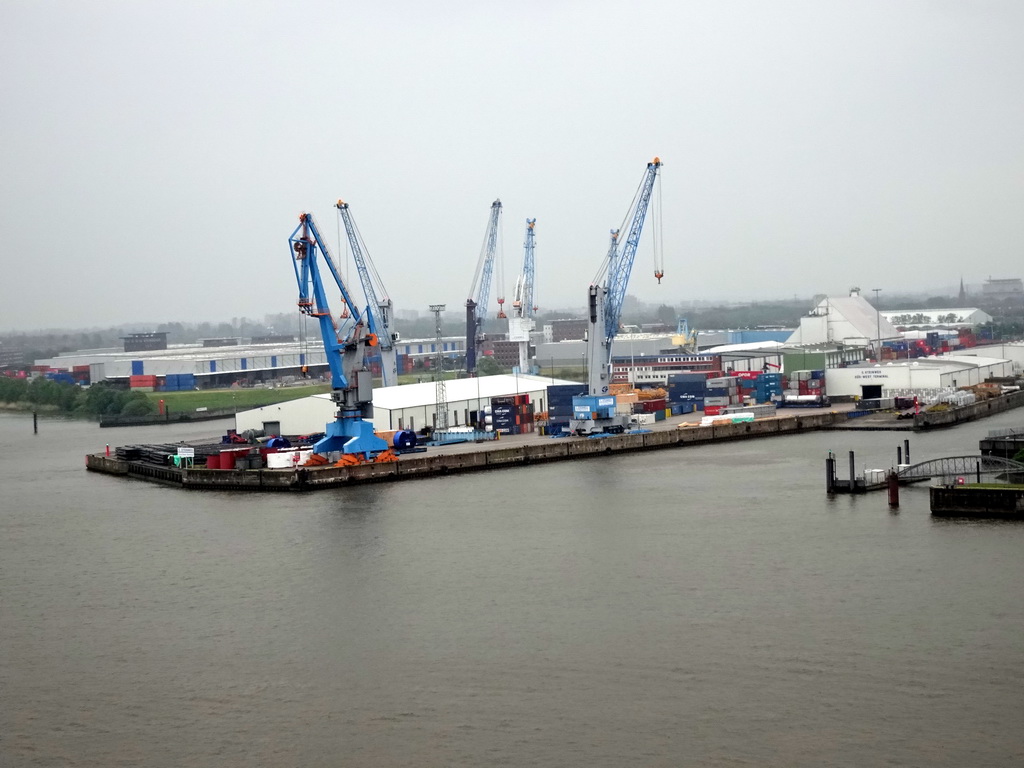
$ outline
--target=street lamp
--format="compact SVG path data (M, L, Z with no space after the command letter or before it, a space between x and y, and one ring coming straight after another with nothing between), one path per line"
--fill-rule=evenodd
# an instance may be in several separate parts
M873 288L872 290L875 294L876 324L876 332L877 336L875 354L876 358L876 362L880 364L881 358L880 316L879 294L882 289L878 288Z

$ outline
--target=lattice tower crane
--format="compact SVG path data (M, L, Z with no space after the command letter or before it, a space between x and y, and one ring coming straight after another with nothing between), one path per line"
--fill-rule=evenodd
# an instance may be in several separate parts
M535 328L534 315L537 309L534 303L535 253L535 238L534 231L536 219L526 219L526 230L524 244L524 254L522 271L516 282L512 305L512 316L508 320L509 326L508 339L518 343L519 359L519 371L523 373L534 373L534 368L529 361L529 346L530 334Z
M611 362L613 341L619 330L622 309L631 272L651 198L655 191L662 162L656 156L648 165L623 224L619 230L612 230L609 250L588 291L588 325L587 346L588 374L588 402L593 402L595 407L590 418L573 420L570 427L579 433L588 432L621 431L627 423L616 417L613 400L610 411L596 406L594 399L608 396L611 379ZM655 265L661 264L660 245L660 221L655 226ZM665 272L656 266L655 275L659 282ZM622 230L626 231L625 240L619 238ZM660 203L654 207L656 211L660 208Z
M367 304L367 318L370 332L378 337L381 362L382 382L385 387L398 385L397 355L396 344L399 335L393 329L393 304L373 263L369 256L362 237L352 215L349 204L339 199L335 206L338 210L346 231L353 257Z
M486 314L496 254L501 262L499 230L502 207L500 200L495 200L492 204L484 239L470 291L470 297L466 303L466 372L471 375L475 374L477 357L483 340L482 327ZM498 274L499 290L498 303L499 307L498 318L505 318L504 307L503 265L499 263Z
M368 330L366 321L353 302L351 295L310 213L299 215L300 222L289 238L289 248L299 293L298 306L302 313L317 319L331 374L331 398L338 408L335 421L326 425L324 438L314 444L314 453L324 455L336 451L347 455L349 461L394 460L385 441L375 435L372 423L368 420L372 415L372 374L365 366L364 357L368 349L378 345L377 336ZM350 316L346 310L340 316L341 322L332 316L319 264L321 256L328 267L346 308L351 308L351 327L345 319Z

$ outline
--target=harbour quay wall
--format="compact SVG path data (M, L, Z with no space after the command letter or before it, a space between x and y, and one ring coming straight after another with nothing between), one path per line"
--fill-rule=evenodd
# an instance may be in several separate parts
M161 467L140 462L131 462L95 454L86 457L87 468L94 471L179 485L186 488L200 490L301 491L377 482L384 482L575 459L788 434L827 428L847 417L841 413L817 413L734 424L718 424L704 427L696 426L593 438L562 438L509 446L493 443L472 450L405 456L394 462L345 466L300 467L290 470L247 469L237 470Z
M953 426L962 423L993 415L997 413L1024 406L1024 390L967 405L942 411L933 411L916 414L913 421L913 427L915 431L925 431L929 429Z
M979 488L968 486L934 486L929 489L931 510L933 516L1020 519L1024 519L1024 488L1018 487L996 488Z

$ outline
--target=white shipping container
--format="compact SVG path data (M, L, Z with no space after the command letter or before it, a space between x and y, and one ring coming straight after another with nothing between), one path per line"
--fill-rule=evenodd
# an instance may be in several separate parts
M877 484L883 482L885 479L885 470L881 469L865 469L864 476L865 482L868 484Z

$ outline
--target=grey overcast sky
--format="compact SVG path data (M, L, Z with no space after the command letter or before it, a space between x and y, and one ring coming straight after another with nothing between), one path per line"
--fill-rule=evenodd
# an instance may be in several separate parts
M934 0L632 0L628 2L145 2L6 0L0 6L0 167L2 171L0 330L253 317L294 309L295 289L286 241L301 211L312 211L332 244L337 238L336 198L347 200L397 309L423 309L436 302L457 310L467 298L492 199L502 199L506 294L510 295L521 260L524 219L537 217L537 300L542 308L580 306L607 247L608 229L620 224L650 158L661 158L666 278L656 285L647 231L628 291L644 301L665 303L842 294L852 285L907 291L1021 275L1024 197L1024 2Z

